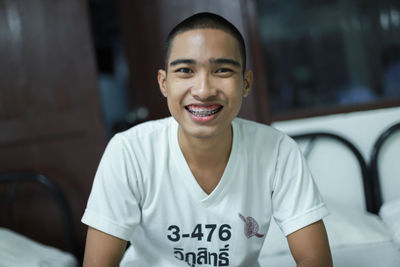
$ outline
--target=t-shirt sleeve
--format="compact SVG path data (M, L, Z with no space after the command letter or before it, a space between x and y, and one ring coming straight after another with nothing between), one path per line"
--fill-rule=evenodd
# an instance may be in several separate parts
M286 236L300 229L321 219L328 214L328 212L303 156L294 140L285 136L280 144L276 168L276 174L274 182L272 197L273 213L275 220L283 232Z
M132 152L129 148L123 137L116 135L111 140L107 146L103 155L96 173L91 192L88 201L86 209L82 218L82 222L96 229L124 240L129 240L134 230L139 223L141 218L140 199L140 191L138 190L137 167L135 170L135 163L136 161Z

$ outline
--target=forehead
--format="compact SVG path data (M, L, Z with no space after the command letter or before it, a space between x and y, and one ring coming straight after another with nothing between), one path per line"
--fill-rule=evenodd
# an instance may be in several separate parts
M216 29L194 29L177 34L171 42L168 62L184 58L189 58L199 60L207 60L211 58L218 58L220 57L233 59L239 61L242 65L239 46L237 40L230 34L222 30Z

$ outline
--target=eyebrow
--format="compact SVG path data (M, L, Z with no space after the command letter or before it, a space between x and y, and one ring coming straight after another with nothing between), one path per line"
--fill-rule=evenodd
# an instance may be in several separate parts
M211 61L210 62L214 64L227 64L239 67L241 67L241 64L237 61L232 59L226 58L213 58L209 60Z
M195 60L191 59L179 59L175 60L169 63L171 64L168 65L173 66L181 64L195 64L196 62Z
M208 61L213 64L227 64L239 67L241 67L241 64L237 61L232 59L226 58L212 58ZM168 65L173 66L175 66L181 64L196 64L196 60L190 59L178 59L173 61Z

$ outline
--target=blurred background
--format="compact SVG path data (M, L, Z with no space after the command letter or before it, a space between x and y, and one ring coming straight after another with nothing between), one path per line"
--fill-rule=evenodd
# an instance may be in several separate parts
M126 0L0 0L0 171L34 171L52 178L63 190L71 207L78 257L82 257L86 227L80 223L97 166L107 141L116 133L141 122L170 116L165 101L159 91L157 81L157 70L162 67L163 42L171 28L181 20L197 12L208 11L222 15L236 25L247 41L248 65L255 71L255 82L251 94L245 99L240 116L249 119L269 124L292 120L395 107L400 106L400 2L396 0L303 0L288 1L268 0L205 0L199 1L171 0L138 1ZM62 227L58 227L59 219L52 202L26 194L20 205L23 211L33 209L34 203L39 205L29 220L25 214L17 214L16 226L20 232L45 244L64 249ZM1 212L2 222L6 216Z

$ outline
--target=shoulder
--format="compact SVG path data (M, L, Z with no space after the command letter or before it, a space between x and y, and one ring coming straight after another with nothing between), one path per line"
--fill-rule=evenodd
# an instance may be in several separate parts
M114 153L125 154L125 156L134 157L159 151L162 146L167 146L168 142L169 130L177 122L171 117L150 121L139 124L129 129L114 135L109 142L106 150L114 151Z
M116 134L115 137L117 138L128 139L136 139L145 138L167 130L174 122L172 117L167 117L169 118L164 118L162 119L149 121L136 125L133 127L129 129L122 132Z
M243 138L244 140L248 140L252 142L257 141L264 141L280 142L284 139L288 137L286 134L268 125L240 118L236 118L233 122L234 126L239 133Z
M286 154L290 151L297 150L298 147L295 141L289 136L285 133L268 125L240 118L236 118L233 123L235 129L238 133L239 138L241 143L249 150L253 153L259 151L255 154L263 154L270 156L274 155L276 156Z

